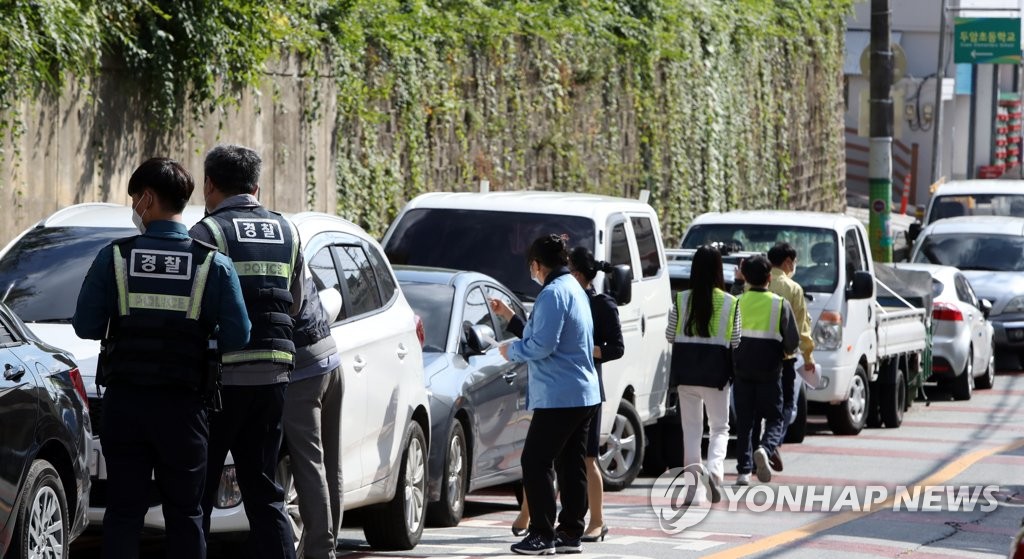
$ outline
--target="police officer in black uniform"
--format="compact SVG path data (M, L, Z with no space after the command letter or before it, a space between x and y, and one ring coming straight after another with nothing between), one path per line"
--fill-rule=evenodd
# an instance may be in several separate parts
M220 347L230 350L240 349L248 342L250 324L232 262L213 247L190 239L180 216L195 186L192 178L179 163L165 158L153 158L143 163L131 176L127 189L132 201L132 220L143 234L118 240L100 250L83 283L72 325L81 338L105 339L97 373L105 387L100 434L107 470L108 498L103 524L103 558L136 558L153 479L161 500L166 529L166 551L168 558L205 558L206 552L200 503L205 480L208 443L207 405L210 368L207 353L210 338L216 335Z
M206 156L204 194L209 216L193 227L191 233L194 238L213 243L234 262L252 325L250 343L240 351L223 352L223 411L212 418L209 467L203 504L205 529L209 535L211 511L216 504L217 490L226 453L231 452L246 514L250 525L250 550L246 557L295 558L294 536L284 509L284 493L275 476L282 437L282 411L295 353L293 339L294 317L298 315L303 298L302 261L298 235L291 223L281 215L264 209L257 199L261 160L254 150L237 145L217 145Z

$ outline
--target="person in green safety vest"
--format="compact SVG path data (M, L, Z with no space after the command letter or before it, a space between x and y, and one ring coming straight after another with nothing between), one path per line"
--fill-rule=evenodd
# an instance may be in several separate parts
M795 352L799 344L799 332L791 306L786 300L767 289L771 279L772 265L765 256L759 255L742 261L741 272L750 289L740 297L738 303L741 319L741 341L734 355L735 377L734 394L737 428L738 457L737 462L737 485L749 485L752 466L757 465L756 473L759 481L770 482L772 475L769 461L781 441L783 429L783 395L781 381L784 356ZM764 418L765 424L758 448L752 453L752 435L756 418Z

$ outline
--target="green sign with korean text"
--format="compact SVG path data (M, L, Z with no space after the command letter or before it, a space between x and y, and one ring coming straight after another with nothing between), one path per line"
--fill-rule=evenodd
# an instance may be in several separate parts
M956 63L979 64L1020 64L1022 60L1021 51L1021 18L955 18L954 37L954 58Z

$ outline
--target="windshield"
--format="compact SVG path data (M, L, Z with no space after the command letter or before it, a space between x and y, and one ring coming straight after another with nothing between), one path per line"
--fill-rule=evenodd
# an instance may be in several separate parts
M453 301L455 291L453 287L446 285L426 283L401 282L402 290L413 310L420 318L424 326L425 336L423 351L428 352L444 352L450 324Z
M777 243L787 241L797 252L796 270L792 278L808 292L832 293L836 288L838 279L837 235L830 229L776 225L734 224L706 224L691 227L682 243L683 249L695 249L704 244L719 243L728 247L731 252L742 251L765 253Z
M437 209L415 209L406 213L397 224L385 248L389 260L395 265L414 265L474 271L489 275L507 286L522 300L533 301L541 287L531 280L526 259L528 248L535 239L545 234L567 235L569 248L581 246L594 250L595 227L592 219L562 215L473 210Z
M962 196L940 196L933 201L927 223L929 223L945 218L964 216L999 216L1024 217L1024 194L975 194Z
M965 270L998 271L1024 271L1024 237L986 234L959 234L930 235L924 238L921 245L914 258L914 262L937 264L952 266Z
M136 231L125 228L66 227L40 227L32 230L22 237L0 261L0 290L7 292L6 303L24 322L69 322L76 310L78 296L85 276L100 249L115 239L132 235Z

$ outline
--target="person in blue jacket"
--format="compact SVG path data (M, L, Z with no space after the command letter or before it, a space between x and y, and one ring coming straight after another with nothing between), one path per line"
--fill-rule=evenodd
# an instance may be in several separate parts
M507 360L528 363L529 375L527 406L533 413L522 456L523 482L531 513L530 532L522 541L510 547L515 554L542 555L581 552L587 504L587 481L585 459L588 427L601 402L599 382L593 358L594 332L588 296L577 280L570 275L566 243L559 235L547 235L534 240L527 255L531 278L543 286L537 298L521 339L501 346L500 352ZM562 507L556 530L556 495L554 484L556 463Z

